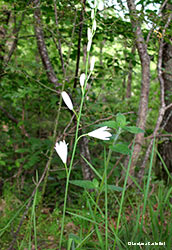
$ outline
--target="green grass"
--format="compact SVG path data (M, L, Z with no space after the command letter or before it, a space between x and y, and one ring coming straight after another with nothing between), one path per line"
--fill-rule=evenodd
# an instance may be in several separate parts
M154 148L153 148L150 162L147 174L144 178L145 182L144 188L141 190L134 186L127 189L124 181L123 192L114 194L108 190L106 180L105 183L105 192L102 192L99 198L99 202L96 202L97 190L90 193L85 189L78 194L79 200L77 204L71 203L67 210L64 228L63 246L69 250L78 249L76 250L103 249L132 249L137 250L138 246L128 245L128 242L141 242L146 243L161 242L165 242L165 246L154 246L144 245L143 249L163 249L172 250L172 244L171 240L172 230L172 221L171 212L172 206L171 202L172 196L172 187L166 185L161 181L151 181L151 175L154 153ZM37 206L39 199L36 191L32 205L17 237L16 249L22 249L26 248L30 249L34 246L37 249L56 249L59 243L62 215L62 208L55 207L52 213L43 206L38 215ZM1 212L0 230L1 236L0 241L1 249L4 250L8 248L13 238L11 232L15 232L22 216L26 203L24 205L12 194L12 190L8 189L1 200L0 205L3 209ZM112 212L109 202L112 198L115 205ZM154 191L151 193L150 184L154 186Z

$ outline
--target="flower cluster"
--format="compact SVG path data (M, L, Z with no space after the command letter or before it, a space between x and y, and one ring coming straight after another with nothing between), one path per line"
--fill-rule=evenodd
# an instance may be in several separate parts
M100 11L104 9L104 5L102 0L94 0L94 6L91 13L92 25L92 29L88 28L87 33L88 42L87 47L87 52L89 52L91 47L92 41L93 36L96 30L96 21L95 17L96 9L98 8ZM81 136L85 136L87 135L91 137L97 138L103 140L110 140L110 138L112 135L109 131L110 129L106 126L100 128ZM64 164L66 165L68 151L66 142L63 140L64 141L56 142L56 143L54 148ZM73 107L73 104L71 99L69 95L64 91L62 91L61 95L63 100L67 107L71 110L77 115ZM83 72L80 76L80 84L82 91L83 94L84 92L84 87L89 77L90 76L87 77ZM95 61L95 56L93 56L90 61L90 75L94 69Z
M89 134L84 134L86 135L103 140L110 140L110 138L112 135L109 131L110 129L106 126L99 128L93 131L88 133ZM65 141L63 140L58 143L58 141L55 145L55 149L57 153L63 162L65 165L67 161L67 156L68 152L67 149L67 145Z

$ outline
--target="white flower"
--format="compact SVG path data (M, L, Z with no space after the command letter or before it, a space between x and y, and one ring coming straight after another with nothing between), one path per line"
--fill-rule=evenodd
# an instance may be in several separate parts
M90 28L88 28L87 33L88 40L89 42L92 38L92 32Z
M93 71L95 62L95 57L94 55L91 59L90 67L90 71Z
M93 19L95 14L94 13L94 9L92 9L91 14L91 19Z
M108 126L104 126L104 127L99 128L93 131L88 133L89 136L103 140L109 140L112 135L109 131L108 133L109 128L106 127Z
M71 100L68 94L64 91L61 93L63 100L67 106L70 110L73 110L73 105Z
M91 47L92 41L93 40L89 40L87 46L87 52L89 52Z
M96 8L97 4L97 0L94 0L94 4L93 8Z
M96 20L94 18L93 25L93 29L95 32L96 28Z
M80 83L81 87L83 87L85 82L85 74L83 72L80 77Z
M98 8L101 12L104 8L104 4L102 0L99 0L98 7Z
M60 141L58 144L58 141L55 145L55 147L54 147L57 153L65 165L67 161L67 152L68 154L67 149L67 145L65 141L63 140L64 141Z

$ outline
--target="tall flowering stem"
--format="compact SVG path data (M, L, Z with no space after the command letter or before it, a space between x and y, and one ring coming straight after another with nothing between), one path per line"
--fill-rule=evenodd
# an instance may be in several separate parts
M69 184L70 176L72 169L74 159L76 151L76 149L78 141L78 136L80 120L81 120L83 106L85 98L87 83L89 77L87 77L88 71L88 63L89 59L90 49L89 50L87 49L86 63L85 72L85 82L83 88L79 112L77 118L77 123L75 137L75 141L74 143L72 155L69 168L68 169L68 173L66 181L65 195L64 199L64 203L62 220L61 229L59 246L59 250L61 250L62 242L63 238L64 226L66 209L67 199ZM88 42L89 44L91 40L91 44L92 43L92 39L95 32L95 29L94 31L91 38ZM93 22L95 20L96 10L98 9L95 9L94 12L94 18ZM93 26L92 29L93 31Z

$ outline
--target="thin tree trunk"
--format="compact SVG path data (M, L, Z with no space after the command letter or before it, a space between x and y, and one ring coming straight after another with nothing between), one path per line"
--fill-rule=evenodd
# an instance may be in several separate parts
M50 82L53 83L57 88L59 85L59 83L54 71L53 67L50 60L47 49L44 39L44 35L41 20L40 2L39 0L35 0L33 1L35 9L34 13L35 25L35 31L37 42L38 48L41 58L43 64L46 71L47 76Z
M80 58L81 44L82 33L83 27L83 23L84 13L86 0L83 0L82 3L82 8L80 18L79 34L78 39L78 48L77 55L76 68L75 73L74 86L73 84L74 89L76 88L77 84L78 75L79 69Z
M82 137L80 143L81 155L82 155L86 158L88 162L91 162L91 160L88 144L88 140L89 142L88 138L84 137ZM83 178L86 180L92 180L94 177L93 171L91 169L82 157L81 156L81 160L82 168Z
M172 65L171 60L172 62L172 47L170 43L165 43L164 45L164 37L167 29L171 22L172 18L172 14L170 14L168 18L164 18L167 20L163 28L162 32L162 36L160 40L158 59L157 68L158 72L158 76L160 84L160 98L161 106L159 110L159 113L156 125L154 130L153 135L146 152L144 160L138 174L138 178L140 182L140 184L144 173L144 170L151 151L152 150L153 142L154 138L158 135L160 127L160 126L164 127L166 131L168 132L172 132L172 113L170 117L168 112L172 111L172 103L170 103L168 97L166 101L165 95L167 97L171 92L172 94L172 78L170 74L168 73L171 71ZM163 155L167 156L163 159L165 160L170 153L172 153L172 143L167 146L168 141L166 141L163 148L163 146L161 143L160 148L162 149ZM168 129L165 128L166 127L165 122L167 125ZM164 153L165 151L167 153L165 155ZM169 160L167 159L167 160L169 164ZM163 69L164 67L164 71L163 73ZM172 163L171 161L171 165L172 167ZM166 149L169 148L169 150Z
M172 133L172 45L169 41L171 40L172 36L168 36L168 40L165 41L168 41L164 43L162 49L162 67L164 70L162 74L162 76L164 84L164 106L167 108L164 111L164 116L161 125L166 132L171 133ZM168 136L164 139L164 141L158 145L158 150L168 169L171 174L172 172L172 142ZM163 167L162 163L158 157L157 162L157 166L162 165L162 172L160 173L161 168L157 168L159 169L159 174L157 170L158 175L165 179L167 178L167 175L165 171L163 171ZM172 4L167 4L165 10L164 15L165 20L166 18L166 14L172 11ZM171 19L172 21L172 13L171 13L168 19L167 24L171 24L169 30L172 28Z
M139 109L138 113L137 126L144 130L145 129L146 121L148 107L149 85L150 87L150 59L147 50L147 48L143 35L139 21L139 18L136 12L136 7L134 1L135 0L127 0L127 4L130 12L130 18L132 25L133 31L135 35L136 44L141 63L142 73L141 89L140 100ZM133 175L134 173L135 166L137 162L142 146L144 138L144 133L140 133L136 135L135 140L135 144L133 152L131 165L130 170L130 175ZM132 179L128 179L128 184L132 183Z
M126 98L130 98L131 96L131 88L132 80L133 66L133 59L131 58L129 62L128 72L128 76L126 86L127 84L126 93ZM132 48L131 53L133 56L135 53L136 48L135 43Z

